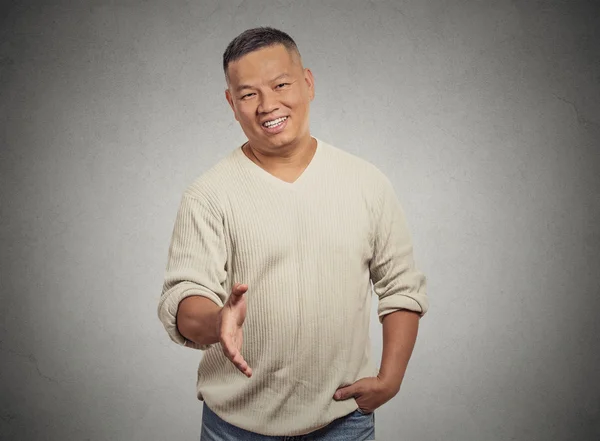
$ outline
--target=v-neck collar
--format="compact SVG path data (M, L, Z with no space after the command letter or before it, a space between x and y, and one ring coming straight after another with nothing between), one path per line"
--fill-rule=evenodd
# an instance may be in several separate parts
M275 184L289 189L296 188L304 183L315 167L316 162L318 162L322 148L322 142L317 137L311 136L316 140L317 144L315 151L311 160L297 179L293 182L288 182L275 176L261 167L246 156L242 149L242 148L247 142L238 147L236 150L240 162L249 172Z

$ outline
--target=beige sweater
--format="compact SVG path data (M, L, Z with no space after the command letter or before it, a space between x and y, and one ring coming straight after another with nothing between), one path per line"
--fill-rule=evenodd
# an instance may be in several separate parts
M358 406L353 399L337 402L332 398L337 388L379 373L371 358L369 323L372 292L378 295L378 317L403 308L424 314L428 308L425 276L414 266L411 240L404 215L390 182L377 168L366 161L317 139L317 150L310 164L296 182L288 183L270 174L247 158L239 146L189 186L183 195L175 223L158 314L171 339L177 343L205 350L198 369L197 394L222 419L243 429L266 435L299 435L313 431L355 410ZM253 377L247 378L225 357L219 344L202 347L185 340L177 330L176 315L179 302L187 296L203 295L222 307L236 281L247 284L247 312L242 353L253 370Z

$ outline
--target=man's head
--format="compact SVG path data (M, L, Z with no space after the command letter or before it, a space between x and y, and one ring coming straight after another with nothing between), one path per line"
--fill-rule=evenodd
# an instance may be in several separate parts
M296 45L292 38L284 32L271 28L255 28L243 32L229 44L223 56L223 67L228 87L225 92L227 100L251 145L261 147L268 150L295 144L303 139L310 139L309 126L309 112L310 102L314 97L314 81L310 70L303 68L300 54ZM265 122L277 121L282 118L286 119L272 127L264 126Z

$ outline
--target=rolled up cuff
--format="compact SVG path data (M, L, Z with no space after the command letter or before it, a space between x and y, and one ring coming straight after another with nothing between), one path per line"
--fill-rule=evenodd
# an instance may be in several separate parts
M380 300L378 306L378 313L379 321L382 322L384 316L393 312L404 309L419 313L420 317L423 317L429 308L427 297L425 295L411 296L399 294L388 296Z

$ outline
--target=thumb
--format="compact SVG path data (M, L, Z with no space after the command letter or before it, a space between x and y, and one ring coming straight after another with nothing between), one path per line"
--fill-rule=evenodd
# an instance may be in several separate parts
M352 397L356 397L358 394L358 387L355 385L357 384L353 384L348 386L340 388L335 392L334 397L335 400L345 400Z
M238 301L248 289L248 286L244 284L236 283L232 288L231 295L232 293L232 299L231 299L234 303Z

